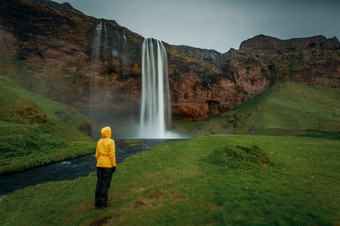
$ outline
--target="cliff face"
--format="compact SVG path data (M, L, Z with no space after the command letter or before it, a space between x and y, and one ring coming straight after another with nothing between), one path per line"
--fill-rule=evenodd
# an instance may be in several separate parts
M193 120L199 120L207 118L210 115L215 115L228 110L243 103L266 89L270 83L261 62L252 57L234 50L224 54L213 51L202 50L198 49L194 50L187 47L171 47L169 51L169 56L170 68L169 73L171 81L171 90L173 94L173 110L174 116L182 119ZM175 48L178 48L177 55L173 54Z
M95 30L101 20L86 15L74 9L68 4L59 4L49 0L17 0L9 1L1 1L0 10L0 54L3 58L18 61L17 65L20 70L27 72L25 76L21 75L10 75L23 86L46 97L72 105L81 109L89 109L90 84L93 71L92 50ZM107 44L101 51L100 63L100 84L97 91L104 95L102 103L95 103L99 109L109 107L109 102L124 102L130 106L137 103L138 94L134 92L139 92L140 68L140 47L143 40L142 37L120 26L114 21L106 21L107 31ZM123 35L127 38L129 44L128 49L122 49ZM6 69L1 71L6 75ZM2 69L7 68L4 64Z
M180 118L191 120L203 119L211 115L215 115L228 110L245 102L257 95L274 83L286 81L292 81L313 86L322 86L340 88L340 44L337 38L328 39L323 36L318 36L307 38L299 38L284 40L262 35L260 35L241 43L239 50L232 50L223 54L214 51L195 49L188 47L169 46L170 75L174 101L174 115Z
M287 40L282 40L268 36L262 35L258 35L241 43L240 48L241 51L250 52L257 55L261 56L268 55L280 55L285 53L296 52L302 51L308 49L327 49L329 50L340 49L340 44L337 38L328 39L321 35L307 38L294 38Z
M144 38L120 26L114 21L102 20L105 25L105 34L102 38L99 63L99 84L95 92L101 97L90 103L90 82L93 75L93 42L96 27L101 20L87 16L74 9L68 4L60 4L47 0L2 0L0 7L0 54L2 61L0 72L15 79L24 86L47 97L72 105L86 112L91 103L95 108L126 115L138 115L141 89L141 45ZM199 120L221 113L241 104L257 95L276 82L285 81L293 81L314 86L340 87L340 44L336 38L328 39L322 36L307 38L283 40L262 35L242 42L239 50L232 49L226 53L183 46L174 46L165 43L169 61L169 74L173 116L178 119ZM6 69L8 59L15 62L23 73L10 74Z
M308 38L298 38L286 40L281 40L266 36L260 35L241 43L240 47L240 51L244 51L260 59L265 64L272 83L284 81L292 81L313 86L323 86L336 88L340 87L340 60L339 56L340 50L340 45L339 41L336 37L328 39L323 36L316 36Z

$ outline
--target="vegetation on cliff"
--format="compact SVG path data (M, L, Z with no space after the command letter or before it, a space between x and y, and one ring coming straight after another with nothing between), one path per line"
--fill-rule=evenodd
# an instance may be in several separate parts
M74 158L78 156L93 153L95 148L95 142L89 135L91 132L91 126L89 120L80 114L78 110L69 106L49 100L36 94L22 88L6 77L0 76L0 143L0 174L21 170L63 160L69 158Z
M246 134L267 134L306 135L323 136L327 134L335 138L340 139L340 120L339 122L340 114L340 89L321 87L311 87L306 85L295 83L278 83L248 102L232 110L199 122L192 122L176 121L173 128L178 132L194 134L218 134L222 133L237 134L241 133Z
M43 71L36 70L35 68L31 68L30 64L23 60L7 58L0 53L0 74L9 78L27 89L40 95L56 101L68 104L85 101L84 96L90 96L90 79L85 73L69 70L62 66L50 66L41 64ZM36 67L40 67L38 64Z

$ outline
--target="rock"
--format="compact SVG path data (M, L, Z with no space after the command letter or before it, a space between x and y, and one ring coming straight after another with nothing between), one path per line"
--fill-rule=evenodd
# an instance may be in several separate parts
M204 103L181 103L179 104L174 104L173 107L173 114L174 118L178 119L187 120L203 120L203 119L207 118L208 114L207 115L208 109L208 104Z
M84 123L80 125L78 129L84 133L90 136L91 136L92 132L92 128L91 123Z
M71 118L71 117L64 112L63 111L59 111L54 113L65 122L69 122Z
M327 39L327 38L321 35L312 37L304 38L296 38L285 40L263 35L259 35L252 38L242 42L239 50L262 56L265 55L274 55L293 52L296 52L307 49L314 49L318 48L327 49L339 49L340 45L339 40L335 37L331 39Z

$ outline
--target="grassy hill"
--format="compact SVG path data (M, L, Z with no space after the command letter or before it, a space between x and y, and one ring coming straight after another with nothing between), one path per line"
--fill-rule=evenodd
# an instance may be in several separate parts
M320 87L312 87L296 83L286 82L276 84L271 87L259 95L243 105L230 111L200 122L179 121L174 123L174 129L182 133L199 134L223 134L227 133L232 134L263 134L324 136L332 136L336 138L340 138L339 129L340 131L340 89Z
M94 140L86 134L90 132L90 123L88 119L80 114L78 110L68 106L45 98L22 88L7 77L0 76L0 154L0 174L58 161L68 158L72 158L84 154L93 152L94 146Z
M220 135L214 136L197 137L189 140L171 142L151 147L148 151L132 156L126 161L118 165L109 192L109 200L113 204L108 209L94 210L94 192L96 181L96 174L70 181L52 182L26 188L0 198L0 210L1 222L5 225L154 225L324 225L338 225L340 221L339 196L340 198L339 182L340 140L290 136L274 136Z

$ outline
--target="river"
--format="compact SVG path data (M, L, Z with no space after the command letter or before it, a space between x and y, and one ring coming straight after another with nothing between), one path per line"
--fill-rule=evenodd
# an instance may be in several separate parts
M0 196L5 195L18 189L50 181L71 180L81 176L87 176L92 172L96 170L96 162L94 154L90 155L84 156L78 158L44 166L40 167L33 168L25 171L0 176ZM122 145L116 145L116 159L117 163L123 162L126 158L139 152L142 152L152 145L166 142L172 140L166 139L150 139L146 140L141 140L139 145L134 146Z

